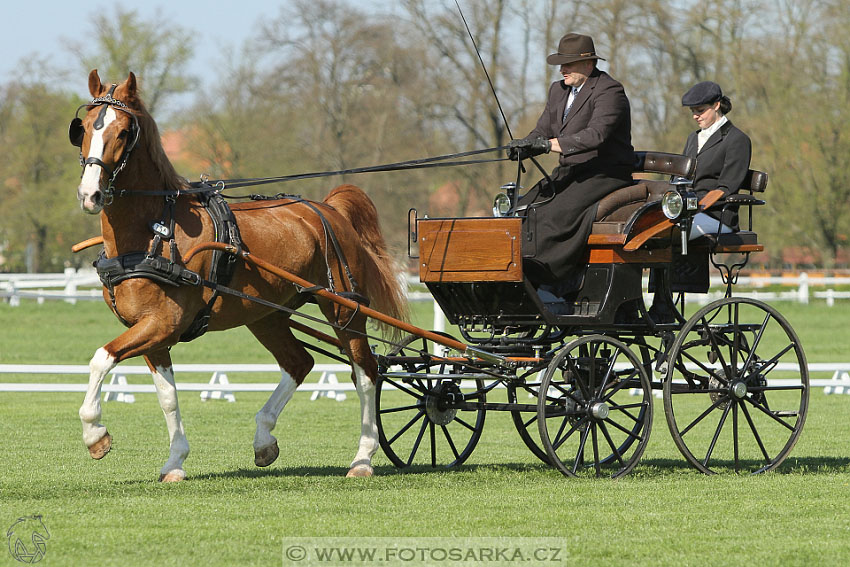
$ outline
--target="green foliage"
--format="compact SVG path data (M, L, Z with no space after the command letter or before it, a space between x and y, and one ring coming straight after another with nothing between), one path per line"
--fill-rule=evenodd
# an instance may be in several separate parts
M99 232L98 218L83 216L77 202L75 188L79 174L75 148L70 146L67 135L68 123L80 101L76 97L52 90L49 83L38 80L34 82L18 82L0 92L0 116L4 116L0 144L0 151L5 157L0 166L0 253L5 259L0 268L5 271L61 271L69 260L72 244Z

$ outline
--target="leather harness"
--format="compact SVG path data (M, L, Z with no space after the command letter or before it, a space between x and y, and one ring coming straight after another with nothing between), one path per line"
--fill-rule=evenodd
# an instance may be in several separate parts
M150 227L154 235L149 250L125 253L113 258L106 258L104 250L94 264L101 281L109 293L113 311L126 327L132 326L118 312L114 290L116 285L128 279L145 278L161 284L175 286L187 285L209 287L213 293L206 305L198 312L189 327L178 339L182 342L188 342L203 335L207 331L213 306L221 291L230 292L228 286L234 274L237 259L242 249L242 239L235 217L223 196L217 191L198 192L201 203L211 218L215 229L215 241L233 245L238 252L231 254L214 250L208 277L203 279L199 274L174 261L179 255L174 237L175 219L174 212L176 197L167 194L165 210L160 221L151 222ZM310 202L297 196L284 196L307 205L321 219L327 243L332 246L348 280L351 291L336 292L329 259L325 257L330 291L368 306L368 299L357 291L357 285L338 240L330 224L317 206ZM309 288L300 288L298 292L312 297L312 293L323 288L319 285ZM159 254L160 247L166 241L170 247L170 259ZM284 195L276 195L272 197L251 196L255 199L280 199Z

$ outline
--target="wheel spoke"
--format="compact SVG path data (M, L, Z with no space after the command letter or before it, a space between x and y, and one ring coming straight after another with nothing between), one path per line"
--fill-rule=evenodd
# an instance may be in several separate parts
M380 415L400 412L404 411L415 410L421 407L421 404L412 404L414 405L403 406L391 408L383 409L379 411Z
M596 473L596 477L601 476L601 469L599 453L597 428L595 423L589 423L592 430L592 442L594 458L594 466Z
M580 422L575 423L572 427L562 439L561 435L567 427L567 425L570 421L570 416L565 415L563 420L561 422L561 427L558 428L558 432L555 436L555 440L552 441L552 445L555 449L557 451L560 447L573 433L579 425Z
M760 366L754 372L747 376L747 379L759 374L768 373L778 364L779 359L795 346L794 343L790 343L790 344L777 354L770 359L766 361ZM771 370L764 370L769 368Z
M589 427L585 427L582 432L580 439L580 443L573 466L572 470L573 474L576 474L579 465L583 458L584 450L589 432Z
M436 459L436 437L435 424L431 421L428 428L430 441L431 466L436 467L437 460Z
M768 464L771 460L770 456L769 456L758 432L746 406L742 404L741 408L757 443L766 461Z
M393 380L385 377L384 381L392 385L399 390L417 399L422 399L425 393L423 390L421 394L410 390Z
M621 431L630 437L634 438L635 440L642 441L643 437L635 433L634 431L627 429L618 423L610 419L610 417L605 419L605 422L612 426Z
M455 458L455 459L459 459L460 455L446 426L441 424L441 428Z
M613 452L621 466L621 467L625 467L625 464L619 450L615 445L604 423L600 423L599 426L605 438L607 443Z
M455 417L453 421L458 423L464 427L471 431L475 431L475 426L471 425L462 419L456 416Z
M741 370L741 374L743 375L753 362L753 358L760 343L771 317L770 313L767 313L760 327L750 351L750 352Z
M388 444L391 445L413 425L417 421L425 415L424 411L420 410L414 418L413 418L400 430L390 439L388 440Z
M410 453L407 461L407 465L410 466L417 451L421 442L430 420L426 418L423 422L413 446Z
M787 423L778 417L774 415L771 411L763 407L750 398L745 398L747 402L748 402L756 408L775 421L790 430L794 432L794 426Z
M725 385L729 383L727 379L716 372L716 370L706 366L692 355L687 350L683 350L680 354L686 357L702 369L709 376L715 378ZM682 374L687 377L689 373L682 366Z
M682 437L701 421L707 416L722 403L728 400L728 398L721 398L716 401L699 416L690 424L683 430L678 434Z
M604 392L609 379L614 370L615 363L621 352L621 350L618 346L610 359L610 363L604 376L599 388L598 392ZM630 376L634 376L634 371Z
M740 472L739 451L738 419L738 404L736 403L733 408L733 442L734 464L734 468L736 473Z
M718 440L726 419L730 410L730 408L733 403L731 403L725 407L720 419L714 435L708 449L704 460L703 465L707 467L707 464L710 459L712 453Z
M712 346L713 351L716 353L726 376L727 383L733 379L730 368L724 359L723 354L717 341L717 337L711 329L705 318L702 319L704 329Z

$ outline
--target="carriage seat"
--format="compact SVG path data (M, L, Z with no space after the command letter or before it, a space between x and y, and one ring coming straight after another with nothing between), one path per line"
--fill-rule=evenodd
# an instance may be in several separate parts
M764 246L758 242L758 234L752 230L752 216L750 212L747 229L710 237L702 237L694 242L705 239L707 245L716 253L731 253L760 252L764 250ZM743 206L750 207L765 204L763 200L755 197L754 193L763 193L766 189L768 178L767 173L755 170L749 170L740 188L738 193L730 195L725 199L723 206Z
M623 232L626 224L636 211L648 203L660 200L663 195L671 187L668 180L637 179L635 184L627 186L608 195L599 202L592 233L597 234L615 234ZM696 159L684 155L658 152L642 152L635 152L634 170L636 174L659 174L667 176L678 176L690 179L693 177L696 165Z

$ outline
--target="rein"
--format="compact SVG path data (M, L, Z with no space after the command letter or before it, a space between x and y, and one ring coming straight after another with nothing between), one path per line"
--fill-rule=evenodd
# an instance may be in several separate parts
M196 194L212 192L220 192L226 189L254 186L315 178L328 177L351 174L398 171L442 167L448 167L470 165L505 161L509 158L501 158L449 161L457 158L466 157L505 150L508 146L499 146L488 148L387 164L333 171L315 172L269 177L205 180L189 183L189 188L176 191L118 190L116 195L176 196L186 194ZM247 198L256 199L258 195L237 196L221 195L229 199Z

